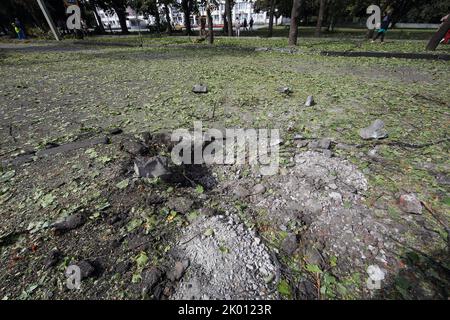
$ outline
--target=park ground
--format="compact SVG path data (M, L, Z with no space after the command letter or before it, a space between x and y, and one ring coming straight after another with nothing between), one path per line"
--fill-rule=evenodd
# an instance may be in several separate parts
M300 39L296 50L288 49L285 38L217 38L214 46L196 42L195 37L144 37L142 41L135 36L88 38L83 41L66 40L60 43L33 40L22 43L7 41L0 43L0 157L2 164L0 175L0 297L4 299L139 298L275 298L292 299L419 298L448 299L450 281L448 226L450 222L449 173L449 61L321 56L322 50L341 51L423 52L427 40L389 39L382 45L356 37L348 40L338 37ZM202 121L204 128L259 128L280 129L282 141L280 175L262 178L251 166L213 166L181 169L184 180L139 179L133 176L133 161L138 156L167 155L170 148L164 133L180 128L192 129L194 121ZM377 119L383 120L389 137L382 140L362 140L357 132ZM67 265L82 264L85 272L81 290L70 290L65 286ZM385 274L380 290L367 290L367 266L379 266ZM398 203L403 194L414 194L422 205L419 213L405 212ZM55 232L54 222L76 215L83 221L64 233ZM208 94L194 95L192 87L200 82L208 86ZM312 94L317 104L305 108L305 100ZM450 49L441 46L435 54L450 54ZM280 94L279 87L290 87L292 94ZM64 147L60 153L51 153L51 149ZM70 148L78 142L82 148Z

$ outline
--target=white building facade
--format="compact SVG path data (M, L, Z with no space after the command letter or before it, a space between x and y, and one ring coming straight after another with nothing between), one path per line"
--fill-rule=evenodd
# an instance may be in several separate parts
M254 1L237 0L232 10L232 16L233 24L237 17L239 18L242 24L245 18L248 24L253 17L254 25L259 25L268 24L269 14L265 11L255 12L254 7ZM138 15L129 7L127 10L127 25L130 30L139 29L145 29L155 24L155 20L153 16L146 17L142 15ZM114 12L110 12L97 8L97 12L105 29L107 30L116 30L120 29L120 25L118 17ZM224 23L225 1L219 1L218 5L214 7L214 10L210 13L212 14L213 22L215 28L222 28ZM170 13L169 15L173 26L184 26L184 13L179 9L170 7ZM200 22L199 16L195 15L191 15L191 26L195 28L199 26ZM162 4L159 8L161 21L165 21L165 13ZM205 8L200 7L199 10L201 16L206 14Z

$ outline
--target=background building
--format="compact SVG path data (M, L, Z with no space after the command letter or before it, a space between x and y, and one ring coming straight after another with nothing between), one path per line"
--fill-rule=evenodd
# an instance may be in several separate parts
M235 21L237 17L243 22L246 18L248 23L252 17L255 25L261 25L268 24L269 16L266 11L255 12L254 7L254 2L252 1L237 0L232 11L232 20ZM146 29L155 24L155 18L151 16L147 17L143 15L137 15L132 8L128 7L127 10L127 25L130 30ZM119 30L120 28L119 17L113 12L105 11L97 7L97 11L103 25L107 31L111 28L113 30ZM220 1L219 3L212 12L213 22L215 28L222 28L224 23L225 1ZM176 26L184 26L184 13L179 9L171 6L170 11L170 15L171 23ZM199 20L197 15L191 14L191 26L194 28L199 26ZM162 21L165 21L165 16L162 5L160 7L160 17ZM200 15L206 15L206 11L204 7L199 7Z

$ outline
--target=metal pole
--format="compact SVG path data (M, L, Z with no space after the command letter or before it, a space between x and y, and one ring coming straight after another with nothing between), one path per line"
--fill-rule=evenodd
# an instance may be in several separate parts
M57 30L51 17L47 9L43 0L37 0L38 3L43 13L52 32L54 36L57 41L60 41L59 35Z

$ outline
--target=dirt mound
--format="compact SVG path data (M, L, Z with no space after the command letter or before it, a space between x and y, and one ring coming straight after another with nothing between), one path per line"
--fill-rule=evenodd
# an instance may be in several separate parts
M235 216L227 216L219 215L217 216L200 218L193 224L185 229L175 249L175 255L181 260L189 260L191 265L176 289L175 294L170 298L175 299L267 299L278 297L272 288L278 271L272 262L268 250L258 237L256 237L255 232L244 227Z
M250 195L248 199L254 211L263 210L267 211L267 217L272 224L285 232L294 232L301 227L299 248L300 252L305 258L307 263L317 265L323 269L329 266L330 259L337 259L337 265L334 272L344 276L358 271L365 275L368 266L373 264L378 265L385 270L395 267L395 260L387 254L393 247L393 243L386 237L389 233L387 227L379 222L369 209L364 205L364 192L368 189L368 184L363 174L353 165L342 159L328 156L322 153L311 151L301 153L296 154L294 158L295 166L282 170L281 174L263 178L261 182L268 191L264 194ZM241 188L252 190L254 182L254 178L247 178L239 182ZM231 193L237 188L230 188Z

